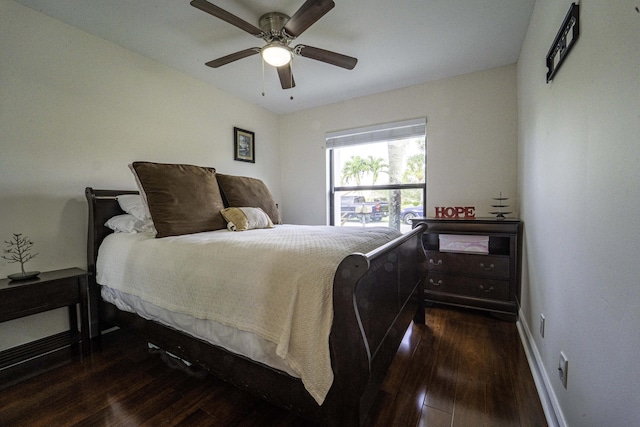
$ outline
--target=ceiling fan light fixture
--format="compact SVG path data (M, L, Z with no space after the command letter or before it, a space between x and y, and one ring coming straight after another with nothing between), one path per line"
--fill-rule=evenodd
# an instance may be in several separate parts
M290 63L293 57L292 51L289 47L282 44L278 42L273 42L268 44L261 49L261 54L265 62L272 66L276 67L280 67L286 65Z

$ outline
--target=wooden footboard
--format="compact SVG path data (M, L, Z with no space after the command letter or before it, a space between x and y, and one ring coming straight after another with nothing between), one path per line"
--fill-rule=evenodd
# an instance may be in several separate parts
M330 337L332 364L334 372L334 382L324 405L328 407L336 405L335 409L327 409L327 419L331 419L336 412L341 414L329 424L342 425L358 425L365 419L394 356L411 321L421 324L425 323L422 279L424 254L419 243L424 229L418 228L367 254L353 254L344 259L338 268L334 282L334 321Z
M136 315L120 311L114 306L102 301L95 278L95 264L100 243L111 231L103 225L110 217L122 213L114 196L133 191L97 190L86 188L86 195L89 205L89 222L87 255L88 268L91 273L90 286L92 337L99 337L100 331L108 326L116 325L140 335L163 349L204 368L217 376L297 414L325 425L357 426L364 421L389 366L411 321L424 324L424 305L422 283L424 254L420 242L423 229L419 227L368 254L352 254L343 260L337 270L333 287L334 319L330 335L330 348L334 382L322 406L318 406L314 399L307 393L301 381L284 373L235 354L152 321L145 320Z

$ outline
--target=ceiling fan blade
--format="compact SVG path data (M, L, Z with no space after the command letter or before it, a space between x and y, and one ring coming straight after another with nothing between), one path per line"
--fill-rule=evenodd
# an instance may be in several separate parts
M299 45L295 47L294 51L301 56L316 60L351 70L356 66L358 60L356 58L330 51L314 47L303 45Z
M304 31L317 21L335 6L334 0L307 0L295 13L287 22L284 27L286 33L293 38L300 36Z
M261 29L224 10L221 8L212 4L205 0L193 0L189 4L197 8L229 23L257 37L261 37L263 33Z
M295 82L292 73L291 64L288 64L277 68L278 74L280 79L281 85L283 89L289 89L295 87Z
M246 58L246 57L254 55L260 52L260 48L250 48L244 50L233 53L208 62L204 65L206 65L213 68L217 68L240 59Z

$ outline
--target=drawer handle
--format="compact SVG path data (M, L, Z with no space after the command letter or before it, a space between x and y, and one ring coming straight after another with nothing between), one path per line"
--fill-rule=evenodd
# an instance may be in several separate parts
M433 259L429 259L429 263L433 265L442 265L442 261L440 258L436 263Z
M434 286L441 286L442 284L442 280L439 280L436 282L435 283L433 279L429 279L430 283Z
M483 264L485 263L479 263L480 267L488 271L496 269L493 263L488 266L488 267Z
M487 289L484 289L486 288L482 285L479 285L480 290L482 290L486 293L492 292L494 290L493 286L491 286Z

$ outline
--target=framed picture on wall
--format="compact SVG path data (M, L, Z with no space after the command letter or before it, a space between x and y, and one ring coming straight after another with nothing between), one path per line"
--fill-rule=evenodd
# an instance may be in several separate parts
M548 71L546 76L547 84L551 81L576 42L580 34L579 15L579 5L573 2L554 40L552 45L547 54L546 63Z
M255 163L255 136L254 132L249 131L235 127L234 128L234 160Z

